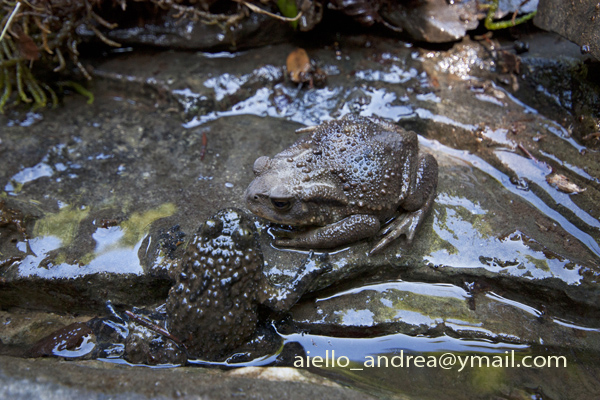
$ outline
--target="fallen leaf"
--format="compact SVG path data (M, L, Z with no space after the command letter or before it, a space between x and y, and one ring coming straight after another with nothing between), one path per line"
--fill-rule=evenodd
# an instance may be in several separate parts
M309 56L305 50L301 48L297 48L288 55L286 63L287 70L290 75L292 81L296 83L300 83L304 81L306 75L310 73L312 67Z
M581 188L577 185L569 180L566 176L559 174L555 174L547 175L546 179L548 183L554 186L559 190L566 193L580 193L586 190L585 188Z
M12 30L18 35L16 38L16 45L21 56L25 59L29 61L34 61L40 59L40 54L39 49L33 40L29 35L25 34L21 28L16 25Z

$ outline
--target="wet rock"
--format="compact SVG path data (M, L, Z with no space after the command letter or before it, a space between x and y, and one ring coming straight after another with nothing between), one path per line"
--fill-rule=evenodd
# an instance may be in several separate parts
M550 117L567 109L575 117L572 122L572 135L575 140L590 149L597 149L600 145L600 138L596 134L600 126L600 109L596 106L600 101L600 87L595 77L599 76L600 64L591 62L588 55L581 54L579 46L558 35L535 35L528 39L529 51L520 56L521 70L527 77L521 84L526 87L516 93L526 102L534 101L539 103L538 111ZM559 62L550 55L558 52L560 60Z
M34 358L39 357L51 356L71 358L80 358L84 359L91 358L92 351L96 346L96 339L92 330L84 322L79 322L67 326L54 332L50 335L38 342L27 351L25 356Z
M52 313L34 312L14 309L10 311L0 311L0 323L2 327L0 334L0 351L4 354L17 354L22 355L24 350L28 349L51 332L55 332L65 328L68 326L83 323L89 319L89 316L77 316Z
M393 245L383 256L366 257L372 243L363 243L331 254L334 270L319 279L318 287L322 288L368 271L377 271L410 280L453 283L460 285L466 281L490 280L514 297L546 302L559 313L561 306L568 308L573 301L594 308L600 299L596 289L597 269L595 252L570 240L560 239L568 235L569 223L563 219L563 227L537 211L529 201L535 201L530 192L499 184L507 177L500 175L486 175L493 170L480 159L445 153L439 145L431 144L440 167L438 193L432 214L424 223L410 247L401 243ZM279 253L267 244L272 239L266 234L264 238L265 257L272 268L273 279L281 279L292 271L298 257L292 253ZM526 221L518 216L529 215Z
M268 16L252 13L231 25L223 21L211 24L190 18L173 18L174 11L169 14L156 17L146 22L143 27L135 26L130 26L133 19L137 24L137 18L133 18L116 28L105 32L106 36L115 41L124 45L142 45L172 49L207 50L253 48L283 42L291 36L292 30L288 25ZM93 37L93 31L85 32L83 30L79 33Z
M0 395L4 398L21 398L54 399L57 395L64 399L103 399L109 397L118 399L133 398L137 399L164 398L188 398L225 399L241 395L265 398L272 396L294 399L305 399L309 397L323 398L372 399L369 395L342 386L304 371L293 369L242 369L229 372L196 368L161 369L131 368L95 361L62 362L54 359L27 360L8 357L0 357Z
M305 90L282 80L281 68L292 45L212 58L171 52L162 64L155 54L130 55L108 61L95 70L109 82L149 82L153 95L128 102L99 94L94 108L70 103L78 111L60 122L67 128L60 132L19 143L21 126L7 127L3 142L9 151L3 179L5 191L16 198L40 201L31 241L2 242L3 249L24 258L3 269L3 302L33 308L103 310L106 299L123 304L148 304L165 298L170 282L168 270L176 251L160 248L161 234L180 223L182 233L195 231L200 222L217 209L229 206L243 207L242 195L252 176L251 165L258 155L274 155L294 142L296 124L279 121L284 118L310 125L351 112L391 119L434 140L420 142L442 161L440 191L434 210L411 248L401 243L381 257L364 257L368 242L336 254L336 267L313 288L321 288L371 270L392 270L414 279L458 284L465 277L491 280L516 296L552 300L558 309L574 302L595 308L598 244L593 238L599 229L597 210L591 207L599 193L592 182L600 173L595 154L581 155L582 147L555 121L515 99L508 90L494 83L493 61L481 44L466 42L447 52L421 52L383 40L375 46L363 37L340 43L346 61L340 62L331 50L316 52L331 76L327 88ZM271 246L271 238L263 227L263 248L272 281L287 280L306 255L282 251ZM572 197L551 186L545 178L552 172L563 174L585 191ZM167 112L174 98L181 102L186 120L182 128L180 115ZM43 131L57 121L50 115L30 129ZM31 154L29 165L19 168L18 148ZM32 284L39 288L33 295L22 289ZM158 72L142 65L163 65ZM268 115L273 118L248 117L242 114ZM196 100L205 98L202 108ZM137 204L135 211L125 205Z
M537 14L534 19L534 23L539 27L546 30L557 33L578 44L582 54L590 54L598 60L600 60L600 7L598 2L594 0L588 0L572 2L567 2L559 0L540 0Z
M180 222L183 232L194 232L205 218L214 212L213 205L217 200L228 199L230 206L243 206L243 194L252 174L251 169L236 164L251 165L261 143L249 139L247 121L241 125L215 126L214 135L203 128L190 137L180 128L178 119L155 121L150 137L141 137L137 126L123 126L119 116L102 119L101 130L92 123L79 130L76 123L64 121L69 128L46 149L40 149L42 159L50 154L53 160L50 176L30 174L18 196L41 199L32 240L0 241L3 255L12 252L19 256L3 268L0 297L4 307L17 306L36 309L104 312L105 301L112 300L115 304L144 305L165 299L171 283L168 270L173 260L164 256L173 250L159 247L161 233ZM198 158L202 132L209 134L208 147L204 161ZM172 141L173 135L183 140L177 145L155 146L162 140ZM76 130L81 141L69 139L70 129ZM139 198L140 190L154 192L153 196ZM138 211L128 211L127 205L136 202ZM11 146L15 144L8 133L4 144ZM7 183L4 189L14 193L13 183ZM146 123L153 119L152 114L143 113ZM81 111L93 120L92 109ZM145 153L147 158L138 159L130 155ZM132 109L129 118L134 117L141 111ZM106 103L105 111L119 105ZM6 182L15 182L14 177L6 177ZM269 148L273 149L280 143L276 140ZM174 192L179 200L172 204ZM29 293L30 285L38 289ZM82 176L90 178L84 184ZM106 193L110 196L106 198L99 193ZM9 226L1 229L14 230Z
M538 7L539 0L531 0L527 1L519 0L498 0L498 9L495 15L499 18L503 17L518 10L522 14L534 12Z
M158 12L146 10L147 6L140 4L124 13L113 13L105 18L117 23L118 27L104 31L105 36L114 41L126 45L145 45L171 48L197 50L248 48L278 43L292 37L293 31L290 24L283 23L275 18L254 12L249 12L246 18L243 13L236 15L240 10L230 9L231 22L225 19L227 14L204 14L200 17L174 10ZM364 26L382 25L396 32L402 32L413 40L434 43L442 43L458 40L477 27L486 14L485 4L472 0L452 2L444 0L415 0L407 2L366 1L330 2L327 6L348 15ZM323 5L317 2L299 3L298 9L304 8L299 24L300 31L320 29ZM536 10L538 0L531 0L524 4L521 0L500 0L494 18L501 18L516 11L523 15ZM77 30L80 35L96 39L94 32L84 25ZM335 24L340 14L330 13L325 20L327 24ZM280 13L278 9L270 9L274 14ZM221 7L227 7L226 2L221 2Z
M408 2L388 2L380 11L381 16L392 25L405 31L413 40L434 43L444 43L458 40L465 36L467 32L477 28L480 20L484 18L487 12L484 4L476 1L421 0ZM500 19L511 13L525 14L535 11L537 6L537 0L533 0L523 4L522 0L500 0L493 19Z
M445 0L425 0L423 1L402 3L394 2L392 6L381 9L381 15L393 25L405 31L413 40L435 43L455 41L465 36L466 32L476 28L479 23L478 12L476 2L472 1L462 2L454 2L450 4Z
M468 339L481 339L495 342L575 348L596 352L600 350L600 330L594 327L580 326L571 322L546 316L543 311L505 298L495 293L476 290L470 292L457 286L417 282L397 281L358 287L335 295L308 301L296 306L291 312L294 323L313 334L331 335L343 333L350 335L365 336L401 333L413 336L420 335L432 337L443 335Z

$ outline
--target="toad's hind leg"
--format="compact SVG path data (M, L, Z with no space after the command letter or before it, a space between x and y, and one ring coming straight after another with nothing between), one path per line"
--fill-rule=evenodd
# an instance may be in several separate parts
M436 195L438 175L438 167L437 162L433 156L428 154L420 154L418 162L418 168L413 188L405 200L400 204L400 208L407 212L400 215L386 227L380 231L378 235L382 237L378 243L372 248L369 254L372 255L380 251L400 236L404 234L410 243L413 238L417 229L432 206Z

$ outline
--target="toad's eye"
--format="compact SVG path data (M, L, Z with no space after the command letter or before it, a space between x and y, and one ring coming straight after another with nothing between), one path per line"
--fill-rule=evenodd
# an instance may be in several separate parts
M290 200L288 199L283 199L271 198L271 202L275 210L280 211L286 211L290 209L292 204Z

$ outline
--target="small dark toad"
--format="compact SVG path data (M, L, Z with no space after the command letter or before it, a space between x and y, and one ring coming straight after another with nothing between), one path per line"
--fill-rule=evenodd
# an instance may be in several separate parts
M253 167L255 178L246 190L247 207L255 214L275 223L305 228L276 239L276 245L304 248L334 248L378 235L382 237L369 254L376 253L404 233L410 242L436 197L438 170L437 162L433 156L419 150L417 135L380 119L348 115L341 119L326 122L318 126L298 130L310 134L272 158L264 156L257 159ZM396 219L381 230L382 225L397 214Z
M118 311L111 303L106 303L111 316L93 319L85 323L74 324L59 330L42 339L31 347L26 355L30 357L56 356L76 358L122 357L129 362L137 364L185 364L188 358L204 361L230 361L236 353L243 358L257 353L273 350L273 343L277 338L272 331L259 324L258 311L263 304L278 314L289 310L307 290L317 277L331 270L327 253L316 256L311 252L305 261L299 267L294 278L280 285L273 285L263 271L264 263L254 219L238 209L223 209L205 222L191 240L182 258L172 266L176 279L169 292L166 307L153 310Z
M224 209L206 221L192 240L176 270L176 281L170 291L166 306L169 332L183 342L191 355L208 360L222 360L247 341L255 332L258 323L257 308L261 303L278 312L285 311L292 307L307 290L316 277L330 269L324 262L325 256L316 257L311 254L299 268L296 277L286 285L272 286L263 272L263 259L254 222L240 210Z

